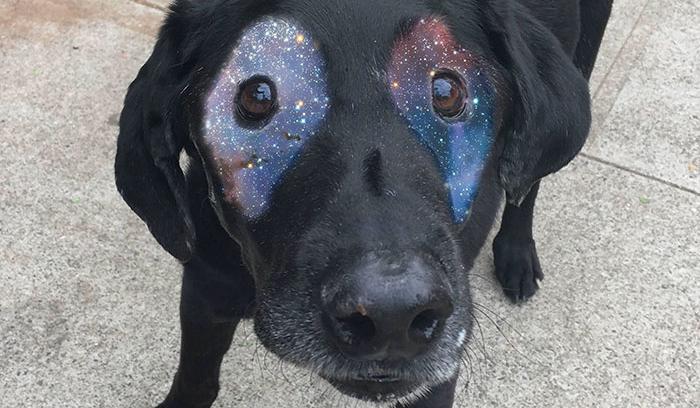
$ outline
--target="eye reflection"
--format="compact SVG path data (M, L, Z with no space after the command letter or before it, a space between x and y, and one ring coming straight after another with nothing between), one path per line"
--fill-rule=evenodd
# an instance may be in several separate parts
M438 79L434 81L433 86L434 96L440 99L446 99L451 97L454 93L454 88L451 82L445 79Z
M272 101L272 94L271 87L267 84L261 83L257 85L257 86L253 96L254 96L257 101L262 102L268 102Z

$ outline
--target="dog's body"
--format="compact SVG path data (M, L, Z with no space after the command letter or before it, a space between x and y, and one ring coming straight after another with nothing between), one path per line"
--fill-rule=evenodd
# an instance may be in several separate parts
M220 364L240 319L256 317L256 331L265 346L289 362L312 369L346 394L401 406L443 408L451 407L461 347L471 332L471 302L466 279L495 219L505 188L508 199L500 231L494 243L495 271L507 295L515 301L532 297L542 276L532 236L532 215L540 178L562 167L580 150L588 131L590 111L585 79L590 76L613 0L567 0L554 5L533 0L491 0L416 2L366 2L338 1L251 1L175 2L152 56L130 88L122 117L116 169L120 193L145 221L162 246L184 263L181 309L182 345L179 371L163 407L209 407L217 396ZM235 200L225 195L227 188L240 187L222 175L203 120L215 80L245 28L267 16L277 16L307 29L327 63L323 67L330 104L311 140L266 197L264 215L246 216L239 189ZM455 227L440 175L424 146L413 142L414 134L388 96L392 43L432 29L447 33L460 46L453 51L478 56L493 72L498 108L488 123L498 127L478 178L479 193L468 206L468 218ZM419 296L431 290L420 310L430 312L428 345L396 343L392 334L379 338L384 325L398 331L384 314L403 317L403 297ZM371 346L371 352L357 347L358 340L340 342L337 330L348 331ZM178 165L179 153L184 147L191 162L184 177ZM410 312L411 330L425 319L424 313ZM391 292L372 293L385 282L393 282ZM387 268L407 271L396 281ZM351 301L350 321L339 311ZM435 303L436 292L450 301ZM360 330L369 321L371 334Z

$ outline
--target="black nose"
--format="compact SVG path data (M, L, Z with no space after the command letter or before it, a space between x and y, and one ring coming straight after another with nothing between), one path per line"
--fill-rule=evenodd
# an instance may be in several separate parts
M387 261L375 256L369 256L357 266L334 277L323 286L321 297L324 314L324 322L329 337L345 355L354 359L380 361L411 359L424 352L441 336L447 319L453 310L450 287L442 271L430 267L419 258L396 262Z

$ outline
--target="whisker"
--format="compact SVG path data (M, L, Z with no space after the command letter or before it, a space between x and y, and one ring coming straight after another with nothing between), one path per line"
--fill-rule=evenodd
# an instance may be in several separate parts
M541 363L532 359L528 356L519 350L518 348L505 333L501 327L492 317L482 310L482 306L474 303L475 310L479 311L483 315L494 325L503 338L507 341L511 348L524 358L529 362L538 365L542 365ZM521 337L525 337L521 335ZM511 327L510 325L507 326Z
M285 369L286 364L284 364L284 362L280 360L279 363L279 373L282 377L288 384L293 385L291 380L290 380L286 374Z
M486 343L485 341L483 332L482 327L478 319L471 310L470 314L475 322L479 332L480 336L482 353L487 360L491 361L491 359L486 349Z
M525 338L525 336L518 330L508 322L507 318L490 309L486 306L482 304L476 303L478 302L473 302L474 306L480 308L482 312L486 311L490 313L494 316L501 322L505 324L510 329L514 331L519 337Z

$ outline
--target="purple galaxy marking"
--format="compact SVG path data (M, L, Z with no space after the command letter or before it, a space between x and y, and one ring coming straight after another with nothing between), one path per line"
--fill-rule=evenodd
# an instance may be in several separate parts
M388 72L390 85L395 101L403 115L422 142L434 154L450 194L454 220L459 223L465 221L478 191L479 182L494 140L494 123L496 92L491 72L479 58L461 47L451 34L444 22L435 18L425 18L416 23L410 33L398 40L394 47ZM432 80L437 71L445 69L459 73L466 82L469 98L468 114L460 121L447 123L432 111Z
M253 24L245 30L227 62L214 82L213 87L206 99L202 142L206 147L206 157L217 170L221 192L227 202L237 205L245 216L251 219L261 216L268 208L271 194L285 172L293 163L302 147L313 134L328 110L328 102L324 62L316 45L307 32L288 21L277 18L265 18ZM266 76L276 84L279 108L272 120L260 129L250 129L239 125L235 112L235 100L240 84L254 75Z

